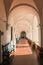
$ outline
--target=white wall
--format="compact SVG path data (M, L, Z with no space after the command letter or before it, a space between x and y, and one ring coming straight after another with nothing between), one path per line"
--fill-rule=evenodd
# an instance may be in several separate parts
M34 21L33 24L33 30L32 35L33 39L32 37L33 41L34 41L38 44L37 45L41 46L41 39L40 41L41 37L40 39L41 36L39 24L40 24L39 21L39 20L35 15L33 21Z
M9 28L11 29L12 26L13 28L13 35L12 33L13 37L13 40L11 41L11 34L11 30L9 30L10 34L9 35L7 33L8 38L9 36L9 40L10 40L12 44L13 46L14 44L14 50L16 50L16 42L15 31L14 22L13 17L9 16L8 19Z

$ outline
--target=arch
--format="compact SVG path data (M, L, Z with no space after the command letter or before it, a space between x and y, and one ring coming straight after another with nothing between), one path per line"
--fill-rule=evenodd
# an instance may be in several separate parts
M35 7L31 5L26 3L21 3L23 4L18 4L16 5L9 11L8 16L9 18L9 16L12 12L14 10L19 7L24 6L26 6L32 8L36 13L37 17L41 18L40 17L39 11L35 8ZM39 22L39 24L40 24L40 23Z
M22 31L20 35L20 38L26 38L26 32L24 31Z
M15 7L12 11L10 12L9 17L10 17L10 15L13 16L13 12L15 14L14 12L16 12L16 11L18 8L21 8L23 6L23 7L27 7L27 12L28 10L33 10L31 12L33 11L32 15L35 15L33 16L34 19L34 16L36 16L37 17L37 19L40 19L40 17L38 11L36 12L36 10L31 7L27 6L27 4L26 5L25 4L20 6L19 5ZM30 21L27 19L26 18L22 18L20 19L18 18L16 21L18 21L18 19L21 20L24 19L28 21ZM30 9L28 9L28 7L29 7ZM39 24L40 24L40 21L39 21ZM18 13L16 14L17 15ZM24 6L25 5L25 6ZM15 15L14 15L15 16ZM13 18L12 18L13 19Z
M17 24L16 22L15 27L18 23L19 25L19 22L24 21L25 21L26 24L26 21L29 25L30 23L30 27L32 25L30 21L29 20L24 18L25 19L21 18L23 19L17 20ZM20 21L20 20L21 20L22 21Z
M19 14L17 10L19 10L19 7L23 6L23 7L26 6L27 8L25 10L27 9L27 12L29 10L30 13L30 10L32 10L33 13L31 13L33 15L35 14L36 18L37 18L37 21L39 26L40 21L38 21L39 18L39 11L35 8L34 7L28 4L19 4L15 6L9 11L9 15L11 13L13 17L13 12L15 15L18 15ZM31 24L30 21L28 22L29 19L28 18L26 19L26 17L20 18L19 17L18 18L14 18L17 19L16 21L17 24L19 20L21 22L22 19L23 21L25 22L25 21L28 22L28 24ZM32 25L28 25L28 27ZM29 6L30 10L28 9ZM16 12L16 14L14 12ZM22 13L19 13L22 14ZM21 16L22 17L23 15ZM12 21L9 21L12 22ZM36 12L34 13L34 12ZM29 13L28 14L29 15ZM26 20L24 21L24 20ZM34 33L35 34L35 32ZM23 11L23 10L22 10ZM17 11L17 12L16 11ZM21 11L20 12L21 12ZM23 12L24 13L24 12ZM25 14L26 15L26 14ZM15 16L14 17L15 17ZM34 17L33 17L34 18ZM18 18L19 18L19 19ZM33 20L33 19L32 19ZM13 21L14 21L14 20ZM33 22L33 21L32 21ZM35 21L34 22L35 22ZM15 24L15 23L14 23ZM26 25L27 26L27 25ZM21 31L22 31L22 30ZM25 30L24 30L25 31ZM30 33L30 32L29 32ZM31 34L32 35L32 34ZM32 36L31 37L32 37Z
M33 39L30 37L33 37L29 34L32 34L30 32L32 29L32 27L28 21L18 21L15 26L16 37L18 37L19 38L22 31L25 31L26 33L26 37L31 38L29 39ZM24 24L24 22L25 22L25 23Z
M27 6L33 8L39 15L39 12L35 7L31 5L26 3L22 3L22 4L15 5L9 12L8 15L16 8L20 6Z

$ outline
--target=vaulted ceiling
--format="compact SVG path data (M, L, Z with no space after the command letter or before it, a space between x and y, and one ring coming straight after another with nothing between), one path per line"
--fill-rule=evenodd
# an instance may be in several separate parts
M33 26L34 28L37 28L37 26L35 26L38 23L39 19L38 19L38 16L37 16L38 14L36 15L37 12L38 11L39 15L41 15L42 9L43 8L43 0L0 0L0 3L1 3L1 1L3 1L3 3L4 5L2 6L3 8L2 10L4 11L3 9L5 8L5 13L7 18L8 18L9 20L8 20L8 24L10 21L11 25L14 25L15 27L14 28L16 28L16 30L18 34L18 31L20 31L19 33L22 31L25 30L30 38L32 36L32 32L33 30L31 30L32 26L31 24L33 24L34 21L34 25ZM16 4L17 6L21 4L25 4L25 5L21 6L15 8ZM34 36L36 34L36 29L34 30ZM36 36L36 39L35 40L39 37ZM26 4L29 4L29 6L26 5ZM10 11L10 15L8 16L9 13ZM4 15L4 14L1 14L1 15ZM2 18L5 17L4 16ZM17 25L15 26L15 24ZM1 11L1 8L0 8ZM38 10L36 11L36 10ZM18 22L16 23L16 22ZM29 22L27 23L27 22ZM29 31L31 31L29 32ZM0 6L1 6L1 5ZM26 6L25 5L26 5ZM4 6L4 7L3 7ZM30 36L29 35L30 35Z
M10 8L13 1L14 0L3 0L4 1L5 11L6 9L6 14L8 17L8 13Z
M8 15L9 9L11 8L12 4L14 1L17 1L15 3L22 0L3 0L4 1L5 9L6 10L6 15ZM43 0L33 0L35 4L39 10L39 12L41 13L41 10L43 8ZM32 1L32 0L27 0L27 1ZM26 0L25 1L26 1Z

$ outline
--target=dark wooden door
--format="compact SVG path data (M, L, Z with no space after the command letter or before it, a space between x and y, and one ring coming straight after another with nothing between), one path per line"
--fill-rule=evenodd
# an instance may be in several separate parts
M13 27L11 27L11 41L13 38Z

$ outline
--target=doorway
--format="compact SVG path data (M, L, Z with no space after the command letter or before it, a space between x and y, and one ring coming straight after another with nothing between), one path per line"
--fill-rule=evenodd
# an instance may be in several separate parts
M26 38L26 32L24 31L22 31L20 35L20 38Z

